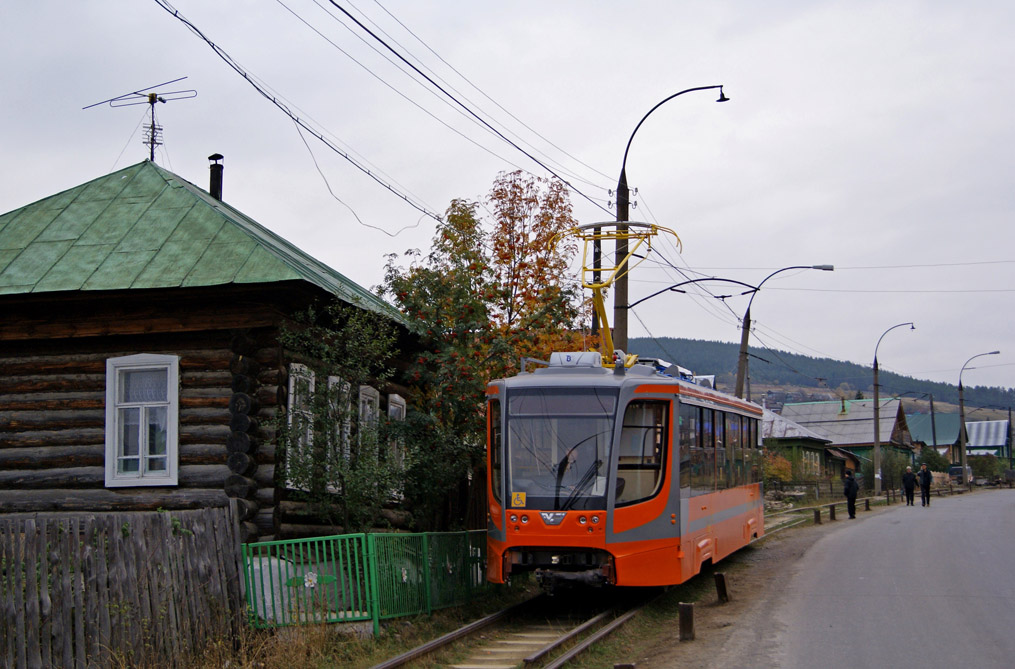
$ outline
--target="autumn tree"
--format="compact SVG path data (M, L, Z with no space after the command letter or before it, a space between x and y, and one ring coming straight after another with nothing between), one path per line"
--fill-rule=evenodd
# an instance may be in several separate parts
M578 329L582 306L581 293L568 272L575 245L551 243L559 233L575 225L565 186L515 172L498 176L485 204L491 219L484 222L479 215L481 204L455 199L437 228L430 252L408 251L409 267L401 267L397 255L388 256L384 290L402 311L421 345L407 373L413 388L413 408L406 423L406 443L411 445L405 491L422 528L442 527L463 517L465 503L462 483L470 478L480 484L485 451L485 386L489 380L516 373L522 355L545 359L552 350L579 350L586 348Z

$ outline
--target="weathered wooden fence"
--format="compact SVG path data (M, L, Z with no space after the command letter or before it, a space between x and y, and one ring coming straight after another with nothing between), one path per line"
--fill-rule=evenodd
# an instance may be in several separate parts
M234 512L229 507L198 510L138 513L0 515L0 666L20 669L36 667L182 666L212 638L233 638L242 622L242 598L238 564L239 546Z

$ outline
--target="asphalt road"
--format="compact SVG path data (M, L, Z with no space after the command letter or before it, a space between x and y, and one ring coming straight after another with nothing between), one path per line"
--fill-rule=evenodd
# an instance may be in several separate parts
M843 526L818 540L798 562L766 624L770 626L765 660L784 668L889 667L1015 667L1015 490L986 490L976 494L932 499L930 507L900 505L883 513L839 521Z

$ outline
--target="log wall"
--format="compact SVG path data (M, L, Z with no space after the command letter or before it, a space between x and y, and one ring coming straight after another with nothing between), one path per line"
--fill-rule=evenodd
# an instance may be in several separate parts
M279 356L271 328L199 331L170 335L71 338L38 342L5 342L0 348L0 513L65 511L129 511L167 509L191 509L225 506L230 498L239 498L241 540L246 541L273 536L275 448L271 445L273 415L278 404ZM104 488L106 359L138 353L169 354L180 356L179 437L179 481L176 487Z

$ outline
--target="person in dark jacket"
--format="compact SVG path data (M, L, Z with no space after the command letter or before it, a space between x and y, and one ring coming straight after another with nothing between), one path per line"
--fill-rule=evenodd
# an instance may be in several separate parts
M922 506L930 506L930 490L933 479L932 472L928 469L926 464L922 464L920 470L917 474L917 478L919 482L921 490L921 496Z
M911 466L907 466L905 472L902 477L902 482L907 506L908 505L914 505L914 494L917 477L913 472Z
M847 505L848 517L852 519L855 518L856 508L856 500L859 488L857 483L853 476L852 470L846 470L845 474L843 491L847 501Z

